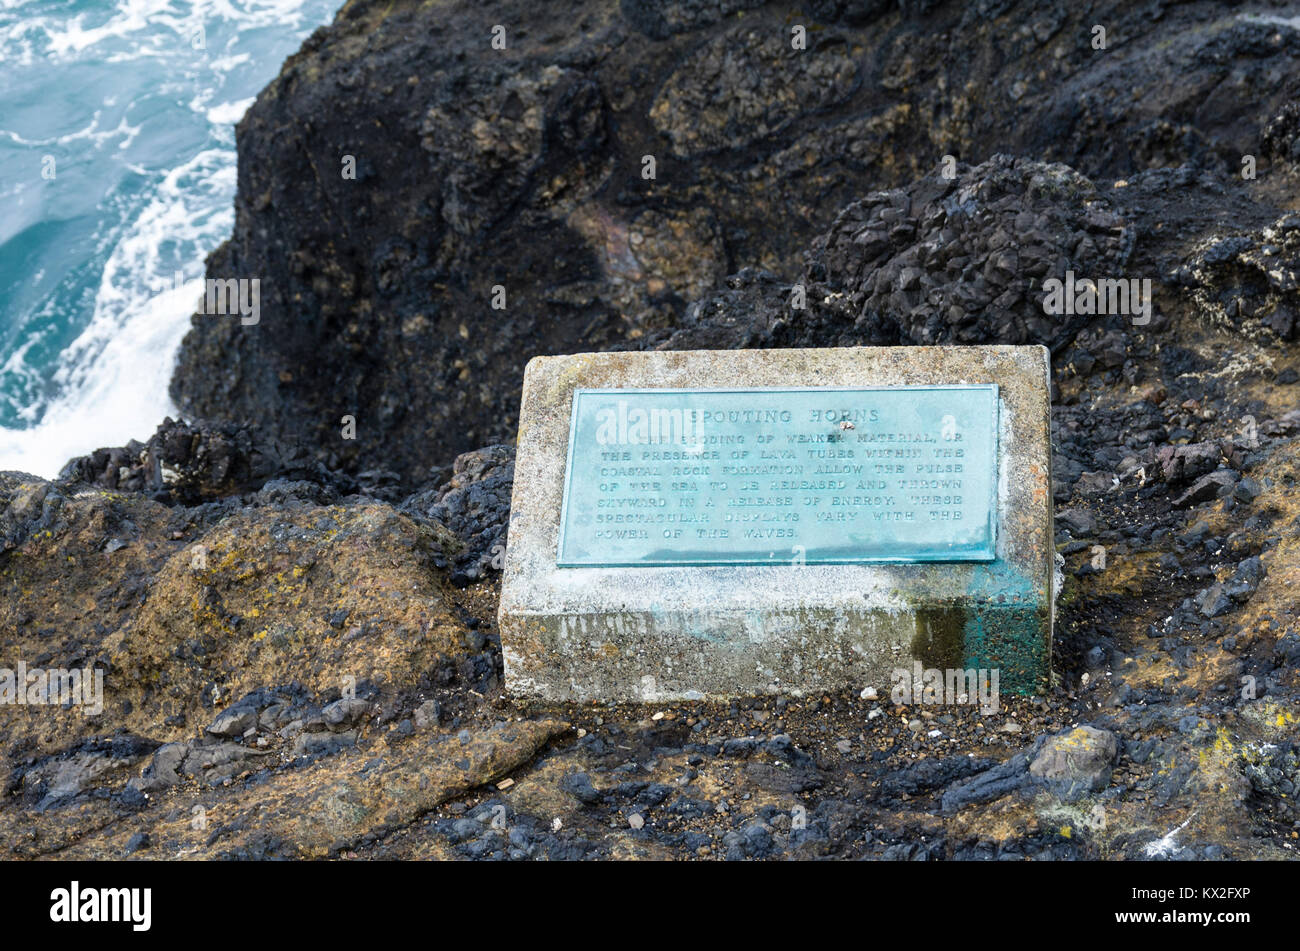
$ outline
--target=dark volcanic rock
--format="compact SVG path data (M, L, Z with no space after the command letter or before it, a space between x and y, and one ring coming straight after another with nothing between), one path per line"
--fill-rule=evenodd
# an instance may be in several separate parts
M1084 724L1069 732L1048 738L1030 762L1029 774L1066 801L1072 801L1084 795L1104 789L1110 781L1113 765L1118 755L1119 741L1113 733Z
M1174 279L1185 286L1196 310L1207 319L1263 341L1295 339L1300 311L1300 214L1288 213L1257 232L1217 236L1202 242L1187 262L1175 272Z
M1218 497L1226 488L1232 486L1237 481L1238 475L1230 470L1218 470L1197 480L1194 484L1174 500L1174 505L1181 508L1202 503Z
M724 289L690 307L680 329L657 345L665 349L957 343L1043 343L1060 350L1092 316L1048 315L1044 310L1044 281L1076 270L1080 276L1118 274L1131 252L1134 234L1085 177L1067 167L998 156L949 180L938 170L902 189L874 193L842 210L827 233L814 241L801 284L789 285L764 272L742 271Z
M1285 105L1279 113L1269 120L1263 131L1261 138L1264 154L1272 159L1281 163L1284 168L1296 169L1300 167L1300 103L1293 102Z
M1068 269L1082 276L1120 274L1132 249L1134 234L1087 179L1068 167L997 156L951 180L935 173L903 189L875 194L842 210L827 235L815 243L811 272L836 291L844 293L857 324L896 326L899 341L921 345L939 343L1042 343L1059 350L1090 317L1045 314L1043 281L1064 278Z
M209 277L261 279L260 322L196 315L180 356L172 394L187 415L243 421L283 441L302 440L331 468L392 471L408 490L454 454L512 438L523 366L535 354L642 346L692 319L685 310L733 271L754 266L789 284L800 280L803 251L851 200L909 182L953 157L974 165L1001 151L1067 164L1079 172L1010 165L987 179L944 186L936 179L846 210L822 256L826 282L843 281L848 298L784 320L799 327L770 337L811 343L1018 340L1063 344L1077 327L1042 315L1032 283L1068 264L1115 270L1131 236L1081 176L1097 181L1188 162L1238 171L1241 149L1297 95L1297 32L1207 3L1137 8L1119 0L1084 8L1063 2L893 3L822 0L795 24L786 5L736 0L581 4L566 10L562 29L546 6L509 0L488 3L355 0L290 59L238 127L239 175L234 235L208 260ZM758 332L778 315L773 301L761 304ZM356 440L342 439L339 419L356 416ZM1109 45L1094 49L1092 26L1107 24ZM790 44L794 25L807 27L807 49ZM490 46L496 24L507 26L506 49Z
M1161 473L1166 482L1172 485L1184 484L1211 472L1217 468L1222 457L1222 450L1217 444L1208 442L1177 446L1164 446L1159 449L1157 456Z
M501 571L503 565L514 472L514 447L499 445L460 455L456 458L450 481L417 492L401 504L399 510L418 520L433 520L450 530L465 547L455 555L451 575L454 583L463 584L482 579L489 570Z
M268 440L250 425L226 421L175 421L168 417L145 445L132 440L126 447L98 449L93 453L70 460L60 472L59 480L87 483L101 488L143 492L160 502L189 504L220 497L256 491L273 479L312 482L339 493L356 492L357 482L350 477L326 469L317 459L299 448L286 449Z
M265 281L260 324L197 317L174 386L193 422L166 422L151 440L74 459L58 482L0 472L0 642L27 664L104 673L103 712L0 703L0 842L12 857L305 858L884 858L888 859L1283 858L1294 854L1300 645L1300 411L1293 409L1298 360L1281 345L1295 301L1294 168L1299 32L1258 5L818 0L792 24L788 7L742 0L577 4L561 23L543 4L350 0L331 29L317 31L241 123L237 226L209 273ZM522 366L533 353L623 347L768 347L1037 340L1054 346L1052 434L1062 587L1056 603L1051 684L1034 696L1001 695L998 707L892 703L870 685L722 701L523 709L503 693L494 568L505 545L514 457L508 447ZM1085 278L1153 279L1152 321L1047 319L1041 282L1066 268ZM1260 151L1259 179L1241 178L1245 148ZM808 50L787 47L792 26L807 24ZM507 25L507 49L488 46L494 23ZM1109 47L1091 47L1092 24L1107 24Z

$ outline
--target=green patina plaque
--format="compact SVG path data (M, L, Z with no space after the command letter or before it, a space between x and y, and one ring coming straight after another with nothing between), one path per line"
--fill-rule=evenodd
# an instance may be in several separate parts
M870 387L823 387L574 389L557 561L557 567L970 562L994 561L997 526L998 388L996 384Z

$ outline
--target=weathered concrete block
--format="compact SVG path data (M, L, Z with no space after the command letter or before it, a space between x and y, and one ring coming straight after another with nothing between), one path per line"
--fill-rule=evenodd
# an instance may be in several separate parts
M517 695L550 700L657 700L745 695L887 685L897 669L997 669L1002 690L1030 691L1045 680L1050 658L1054 556L1051 504L1048 352L1043 348L991 346L611 353L535 358L526 370L509 532L499 617L508 689Z

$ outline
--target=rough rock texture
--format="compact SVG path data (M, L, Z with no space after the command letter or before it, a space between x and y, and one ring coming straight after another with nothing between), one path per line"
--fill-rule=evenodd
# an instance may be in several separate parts
M807 346L831 336L837 344L1042 343L1057 351L1068 345L1090 316L1045 314L1043 284L1046 279L1122 273L1136 236L1090 181L1066 166L999 156L947 178L939 170L904 188L875 193L844 208L826 234L816 237L800 282L787 286L766 273L743 272L722 292L691 306L678 330L658 345L666 349Z
M1215 237L1203 243L1185 264L1174 273L1173 279L1188 288L1192 301L1202 315L1252 337L1286 341L1295 340L1300 306L1300 214L1289 213L1256 232Z
M287 450L258 436L251 425L224 421L174 421L168 416L145 445L133 441L123 448L103 449L69 461L60 472L59 479L87 483L104 489L143 492L160 502L188 504L259 489L272 480L317 482L326 493L347 493L357 490L358 481L327 469L299 447Z
M844 295L857 323L896 330L900 340L922 344L950 342L1043 342L1056 349L1068 343L1088 317L1045 314L1042 286L1047 278L1063 279L1071 269L1082 275L1121 273L1136 237L1088 180L1067 166L1018 161L999 155L958 178L931 177L905 189L875 194L846 208L816 245L813 274Z
M497 445L456 457L449 482L420 490L403 502L399 509L418 521L431 520L454 533L464 547L457 552L451 567L451 579L459 584L480 580L491 570L501 571L503 564L513 483L515 450L513 446Z
M80 459L56 482L0 473L0 666L103 672L103 712L91 717L38 681L30 704L0 703L0 843L11 856L498 858L1294 858L1300 829L1296 711L1300 698L1300 360L1287 348L1298 303L1293 277L1299 32L1269 3L813 2L803 59L771 39L790 34L786 9L740 0L577 6L560 21L540 4L353 0L293 58L241 123L236 232L210 262L210 275L263 278L259 325L197 317L173 389L191 421L165 424L155 439ZM998 710L892 703L888 683L841 694L634 707L517 708L501 691L492 549L501 535L510 470L496 448L446 472L457 454L510 439L522 366L535 353L621 347L887 344L925 334L1018 335L1054 345L1053 478L1065 586L1057 607L1053 684L1034 698L1003 697ZM1028 302L1000 296L1031 281L1016 220L1032 212L1038 256L1153 281L1155 310L1145 327L1116 316L1045 326ZM1080 723L1115 737L1114 763L1062 788L1033 772ZM999 194L1010 222L945 206L945 194ZM943 250L922 300L908 262ZM987 305L959 299L968 266L986 279ZM905 208L881 245L853 243ZM493 23L509 25L509 49L489 49ZM1092 24L1107 25L1108 49L1092 49ZM340 417L357 415L357 440L342 439ZM944 154L958 158L956 183L942 180ZM489 306L494 284L508 291L504 311ZM806 309L791 307L793 284L805 283ZM355 181L339 174L345 154L357 158ZM1242 178L1244 154L1258 159L1257 178ZM640 177L646 154L657 157L655 180Z
M1218 413L1173 394L1195 384L1168 376L1160 404L1119 402L1098 413L1122 376L1118 367L1065 382L1057 423L1067 448L1103 472L1115 448L1079 435L1124 431L1135 444L1105 492L1080 495L1068 484L1058 548L1067 558L1067 585L1058 616L1056 685L1039 698L1002 697L999 709L891 704L886 683L873 692L637 707L517 708L501 691L495 584L449 587L439 567L460 541L425 515L414 522L385 502L354 496L329 504L285 482L199 506L164 505L140 495L10 475L0 478L0 640L28 665L97 667L105 673L104 712L88 717L77 708L2 705L7 796L0 818L11 855L86 857L722 858L843 857L994 859L1016 857L1231 858L1285 856L1293 849L1296 704L1300 660L1294 520L1300 512L1300 415L1257 402L1253 446L1219 422L1234 404L1215 397ZM1162 479L1151 416L1217 447L1235 477L1230 492L1179 510L1173 501L1188 483ZM500 449L463 460L453 492L473 496L479 479L501 483ZM492 507L452 506L469 538L497 525Z
M330 466L353 473L390 468L412 489L455 454L512 438L523 365L532 354L640 347L645 334L679 325L688 306L729 274L752 266L790 284L801 276L804 251L851 202L942 168L944 155L974 166L1001 152L1070 165L1076 172L1025 167L958 192L952 202L980 200L970 215L950 214L947 236L929 220L879 231L902 199L894 194L845 211L825 265L852 286L847 318L886 325L853 328L857 343L899 330L901 339L1061 343L1073 327L1045 327L1021 280L1067 263L1119 267L1130 232L1079 175L1102 181L1193 162L1229 187L1249 145L1266 172L1281 146L1252 146L1270 121L1271 143L1289 142L1284 111L1300 90L1292 62L1300 50L1300 33L1260 17L1255 5L1011 2L897 4L824 1L797 18L783 4L684 1L578 5L559 21L543 4L350 0L331 27L314 33L238 125L239 178L234 235L209 261L209 277L260 278L263 310L258 325L196 315L172 387L186 414L248 422L284 441L302 441ZM843 253L866 227L869 256ZM495 24L507 26L507 49L490 48ZM343 415L356 415L356 440L339 435ZM1054 180L1077 201L1045 201ZM807 49L792 48L792 26L806 26ZM1092 25L1107 25L1107 47L1094 49ZM910 199L923 208L935 186L923 183ZM915 274L922 260L942 266L933 275Z
M1089 726L1081 726L1067 733L1047 739L1028 767L1030 775L1052 788L1065 802L1074 801L1089 793L1099 792L1109 785L1111 770L1119 749L1118 740L1112 733Z

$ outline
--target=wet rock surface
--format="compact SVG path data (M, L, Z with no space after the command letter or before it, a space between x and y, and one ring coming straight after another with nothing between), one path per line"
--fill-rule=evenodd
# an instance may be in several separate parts
M103 672L102 710L94 714L45 683L0 706L0 840L11 857L584 859L1233 859L1293 857L1300 838L1296 736L1300 704L1300 362L1289 348L1300 303L1293 276L1297 32L1259 4L1106 5L816 3L806 61L787 55L785 14L754 2L640 4L576 11L560 31L536 8L362 2L311 38L241 123L236 234L210 261L210 276L264 277L263 320L254 329L197 317L174 386L182 406L204 418L165 422L151 440L80 457L54 481L0 472L0 637L6 665ZM1035 696L1000 696L997 708L896 702L883 682L836 694L738 699L728 704L518 706L502 693L495 560L506 540L518 374L533 353L609 348L824 346L944 341L1037 341L1054 347L1053 485L1062 573L1052 682ZM1151 278L1151 321L1116 313L1046 319L1040 281L1067 268L1089 278ZM390 130L382 150L354 140L361 116ZM512 24L508 51L480 53L495 22ZM1090 48L1092 23L1107 23L1112 49ZM342 154L357 155L357 180L336 176ZM1241 178L1245 150L1259 158L1257 179ZM342 415L357 415L357 440L341 438ZM506 286L508 308L490 310L493 284ZM659 158L656 180L640 178L644 154Z

